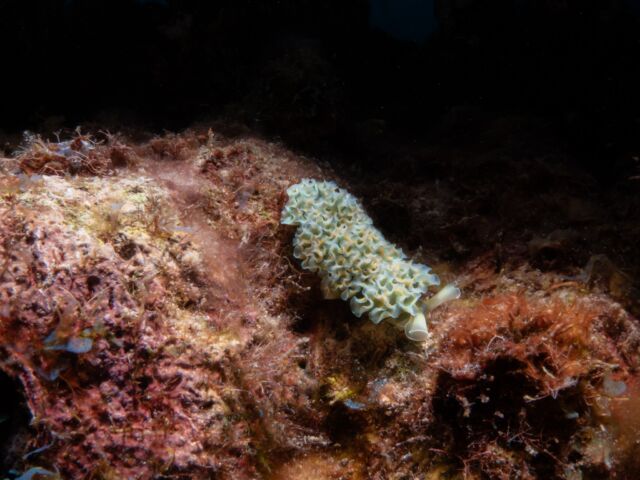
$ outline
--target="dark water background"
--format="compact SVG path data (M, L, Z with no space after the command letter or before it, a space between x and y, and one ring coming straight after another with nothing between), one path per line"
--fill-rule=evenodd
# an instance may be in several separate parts
M291 1L117 0L5 0L0 3L0 58L2 62L3 91L0 127L7 133L97 122L136 125L158 130L182 128L200 119L224 117L314 151L339 148L352 142L354 125L384 123L385 130L410 138L425 137L448 116L474 111L533 116L546 120L583 160L606 175L611 158L628 159L638 148L640 121L640 30L638 23L640 4L637 0L541 2L532 0L458 1L417 0Z

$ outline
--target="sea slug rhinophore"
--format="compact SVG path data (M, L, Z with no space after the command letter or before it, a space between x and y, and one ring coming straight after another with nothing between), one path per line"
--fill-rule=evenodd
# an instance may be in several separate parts
M429 336L425 315L442 303L460 297L460 290L452 285L447 285L431 298L424 297L429 287L439 285L439 279L428 266L412 262L401 249L386 240L380 231L375 228L372 221L355 197L331 181L318 181L304 178L300 183L290 186L287 191L288 200L282 212L281 224L298 226L293 242L293 256L300 260L303 268L318 274L321 278L321 288L325 298L339 298L350 303L351 310L358 318L366 313L373 322L377 324L384 320L404 329L408 339L424 342Z

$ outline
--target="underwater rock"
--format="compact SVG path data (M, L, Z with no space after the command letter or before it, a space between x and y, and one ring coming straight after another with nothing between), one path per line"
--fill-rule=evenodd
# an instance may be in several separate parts
M15 472L58 471L62 478L577 478L596 472L603 477L634 478L636 451L640 327L625 303L618 304L609 263L594 260L582 279L584 260L594 256L590 242L581 240L593 230L586 215L578 236L560 228L550 213L548 229L522 231L522 224L544 217L546 203L526 212L526 218L510 216L511 209L487 210L481 199L495 196L473 173L458 182L424 179L408 186L392 179L372 186L369 178L341 178L326 165L319 165L280 146L247 136L231 140L209 129L155 137L143 144L117 137L95 141L94 150L41 139L25 145L16 158L24 159L24 178L17 175L16 165L0 170L0 370L15 380L31 417L19 454L12 456ZM376 325L353 316L344 302L324 300L321 282L313 274L300 270L292 253L292 232L280 226L287 188L306 178L338 181L363 199L364 206L397 205L411 219L411 229L385 222L384 235L447 282L456 277L465 295L430 314L431 342L414 343L385 322ZM92 161L71 172L40 154L49 149L64 157L66 145ZM540 272L541 252L573 250L561 272L548 262ZM620 301L633 293L633 276L624 274L626 295ZM531 186L531 177L514 180L513 193L520 195L521 181Z

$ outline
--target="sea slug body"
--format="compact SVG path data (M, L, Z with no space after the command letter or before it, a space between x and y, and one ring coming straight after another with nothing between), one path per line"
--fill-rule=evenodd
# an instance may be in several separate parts
M408 338L417 341L425 341L429 336L426 318L426 313L448 300L459 298L460 290L451 284L446 286L428 300L424 297L430 286L439 286L439 279L428 266L412 262L401 249L386 240L380 231L375 228L372 221L356 198L333 182L303 179L300 183L293 185L287 190L288 200L282 212L281 224L297 226L297 230L293 240L293 255L300 261L303 268L321 276L321 288L325 298L339 298L349 302L352 312L358 317L367 314L376 325L384 320L404 329Z

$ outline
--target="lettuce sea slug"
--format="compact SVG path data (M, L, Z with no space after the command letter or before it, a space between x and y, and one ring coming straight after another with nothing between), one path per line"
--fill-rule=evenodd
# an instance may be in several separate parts
M287 190L288 200L282 212L281 224L298 226L293 242L293 256L300 260L303 268L316 273L321 277L321 288L325 298L339 298L348 302L355 316L360 317L366 313L373 322L377 324L384 320L404 329L408 339L424 342L429 336L426 319L427 313L448 300L459 298L460 290L452 285L447 285L431 298L424 297L429 287L439 285L439 279L428 266L412 262L401 249L386 240L380 231L375 228L372 221L355 197L337 186L334 182L303 179L300 183L293 185Z

